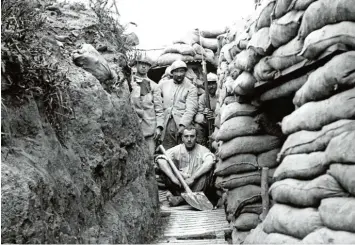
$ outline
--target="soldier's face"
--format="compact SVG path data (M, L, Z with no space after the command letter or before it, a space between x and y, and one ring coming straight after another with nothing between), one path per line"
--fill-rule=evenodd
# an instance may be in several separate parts
M150 67L150 65L146 63L138 62L137 67L137 72L142 75L146 75Z
M182 68L177 68L179 69L176 69L172 72L173 78L176 82L180 83L184 80L186 72L186 69Z
M217 85L216 81L208 81L208 86L209 94L214 95L216 94L217 89Z
M186 148L186 149L190 150L194 148L195 147L197 138L196 133L197 133L195 129L189 130L185 129L183 132L182 139L183 142Z

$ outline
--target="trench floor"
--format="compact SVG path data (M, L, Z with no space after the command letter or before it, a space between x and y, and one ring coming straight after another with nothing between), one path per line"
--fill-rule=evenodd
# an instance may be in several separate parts
M219 209L208 211L198 211L192 208L188 205L184 205L176 207L170 207L166 198L166 191L159 190L160 209L163 222L163 234L157 243L158 245L173 244L180 244L178 245L187 244L195 245L214 244L227 244L231 243L230 239L226 239L232 230L227 221L226 218L224 209Z

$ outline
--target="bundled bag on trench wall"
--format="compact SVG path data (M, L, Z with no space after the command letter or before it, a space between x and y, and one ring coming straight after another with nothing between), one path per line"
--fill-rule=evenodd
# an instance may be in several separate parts
M194 57L189 55L184 55L176 53L165 53L167 54L162 54L162 55L158 57L157 62L158 65L161 66L165 66L170 65L175 61L180 59L181 60L185 62L190 62L194 60Z
M338 244L354 244L355 242L355 234L353 233L348 232L344 231L338 231L329 229L325 227L324 227L317 230L316 230L305 237L301 242L303 244L331 244L329 243Z
M88 44L83 44L81 49L74 52L72 56L74 62L77 66L81 67L85 70L90 73L97 78L100 82L104 82L108 80L113 79L114 74L112 72L107 62L104 58L92 45Z
M172 44L172 45L164 49L163 54L172 53L178 53L178 54L194 56L196 53L193 47L190 45L182 43L175 43L177 44Z
M256 29L258 30L265 27L270 27L271 22L271 18L270 17L274 8L276 1L277 0L264 0L266 1L262 1L260 6L256 9Z
M349 193L354 196L355 196L355 177L354 179L355 173L355 163L354 165L348 164L331 164L329 170L328 169L328 174L334 177L339 184Z

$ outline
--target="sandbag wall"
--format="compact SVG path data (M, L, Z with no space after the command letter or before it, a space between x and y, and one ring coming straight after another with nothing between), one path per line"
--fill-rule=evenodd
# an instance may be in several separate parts
M282 133L287 139L271 167L277 167L273 176L269 194L274 204L264 221L246 237L245 243L330 243L355 243L355 213L354 209L355 199L354 191L355 181L354 169L355 157L355 148L353 144L355 140L355 58L354 54L355 44L355 6L351 0L266 0L258 7L255 17L249 22L244 30L236 34L232 41L227 38L228 34L223 36L224 44L220 50L218 74L219 78L219 100L218 109L219 115L215 122L217 127L213 135L214 142L213 146L217 149L220 160L216 168L216 186L229 190L224 194L227 217L235 228L234 242L242 242L246 236L241 231L253 228L257 222L257 216L249 214L241 216L242 212L254 211L261 207L260 184L260 175L249 176L248 171L264 166L260 161L260 151L265 150L263 144L256 141L248 141L245 137L276 137L268 139L269 146L277 150L282 138L274 124L271 128L260 125L263 120L256 118L256 122L250 119L263 112L258 109L259 103L292 96L296 110L282 120ZM263 93L258 99L258 103L247 98L253 96L255 85L261 82L272 82L279 72L301 62L317 60L327 49L340 44L344 45L351 51L335 56L323 66L294 78L277 87ZM250 152L243 151L247 146L251 148Z

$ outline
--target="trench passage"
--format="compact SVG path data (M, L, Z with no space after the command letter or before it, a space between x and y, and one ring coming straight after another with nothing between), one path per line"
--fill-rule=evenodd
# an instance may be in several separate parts
M233 231L228 222L227 222L224 209L219 209L208 211L199 211L195 210L187 204L176 207L170 207L166 198L167 191L159 190L159 194L160 210L162 218L163 234L156 243L161 245L166 244L192 244L190 245L199 244L231 244L231 241L227 242L226 237Z

